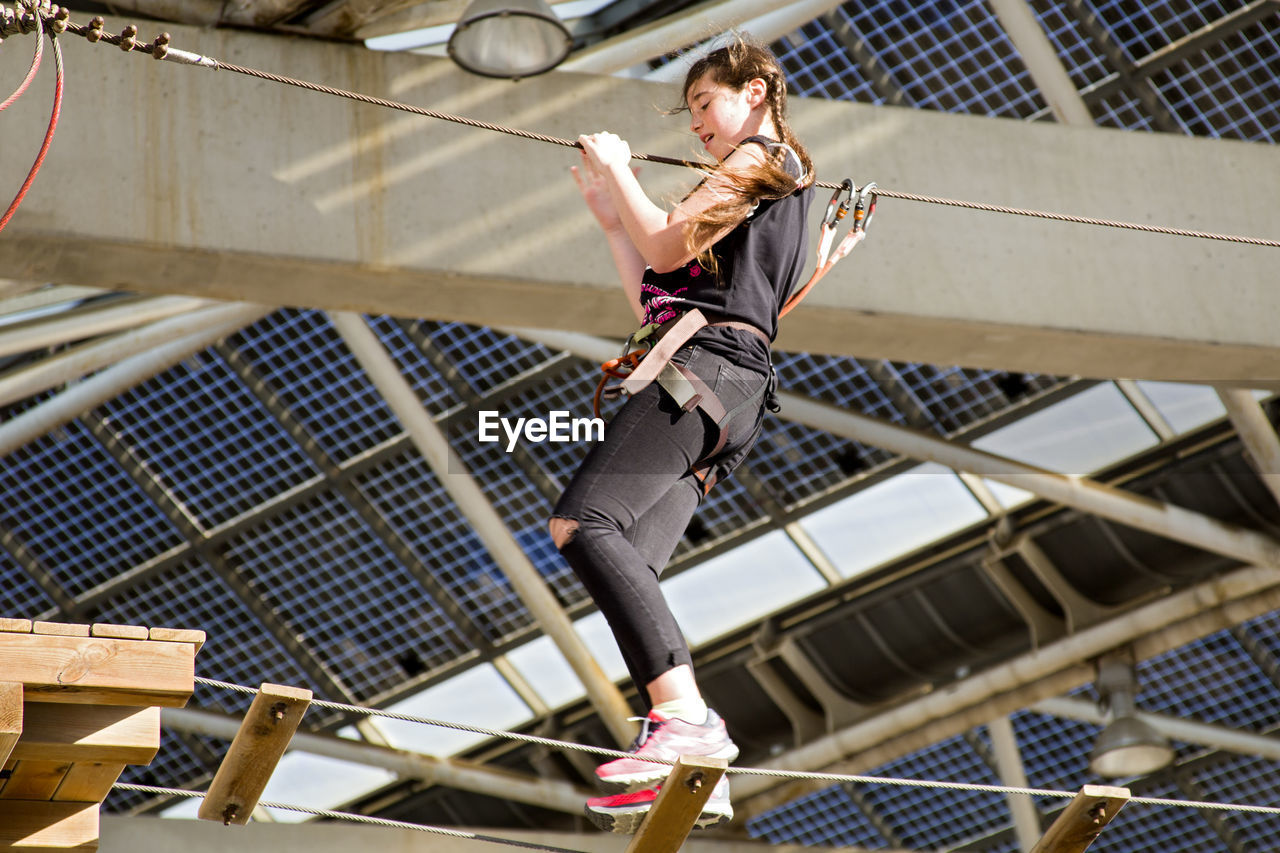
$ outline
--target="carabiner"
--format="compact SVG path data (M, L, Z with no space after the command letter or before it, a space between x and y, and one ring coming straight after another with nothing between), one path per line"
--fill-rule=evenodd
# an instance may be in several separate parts
M865 231L869 225L875 213L877 198L876 190L877 186L875 182L869 182L850 196L854 201L855 222L854 220L853 230Z
M823 226L829 228L833 228L835 224L843 219L849 210L849 205L854 197L855 185L851 179L846 178L834 192L824 215ZM846 197L844 201L840 200L843 193Z

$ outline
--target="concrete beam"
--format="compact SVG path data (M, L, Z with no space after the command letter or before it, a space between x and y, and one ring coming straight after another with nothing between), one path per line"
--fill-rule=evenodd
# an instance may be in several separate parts
M566 171L577 155L568 149L421 118L216 71L159 63L65 38L70 79L59 134L35 187L0 243L0 264L12 278L217 298L623 335L632 321L617 292L609 256ZM810 351L1070 375L1220 381L1273 378L1280 359L1280 292L1272 284L1280 250L1072 225L885 199L868 240L785 322L779 346ZM836 102L796 100L792 113L825 178L876 179L884 188L1266 237L1280 210L1280 154L1274 146L1029 123ZM680 156L694 153L682 118L661 118L653 108L676 100L669 86L562 71L515 83L467 76L445 60L231 31L173 28L173 45L229 61L568 138L602 128L616 129L640 151ZM6 174L25 170L47 119L44 78L8 112L0 166ZM655 196L677 196L693 179L686 169L646 165L642 178ZM0 77L20 76L27 60L15 48L0 54Z

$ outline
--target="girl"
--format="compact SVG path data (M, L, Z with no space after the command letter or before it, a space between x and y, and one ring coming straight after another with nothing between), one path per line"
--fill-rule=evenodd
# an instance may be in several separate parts
M706 490L740 463L758 435L773 385L770 351L780 308L803 270L813 178L812 162L785 120L786 85L781 67L766 47L739 39L702 57L688 72L683 93L692 131L718 163L705 180L669 213L649 200L631 171L629 144L609 132L581 136L582 166L572 170L584 199L605 234L628 301L642 324L660 324L663 333L686 312L697 308L707 320L675 353L670 363L701 395L701 402L676 399L663 382L653 382L632 395L610 423L604 441L593 446L556 506L549 527L555 543L609 622L640 696L650 709L628 759L613 760L596 770L605 787L632 793L589 800L587 812L603 828L634 832L671 767L643 759L695 755L734 759L738 754L721 718L705 704L694 679L688 647L662 595L657 580ZM698 823L705 827L731 818L726 778L718 786Z

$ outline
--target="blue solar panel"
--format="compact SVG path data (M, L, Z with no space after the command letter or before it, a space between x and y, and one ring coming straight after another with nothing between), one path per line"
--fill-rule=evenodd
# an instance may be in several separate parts
M75 420L56 433L41 438L0 459L0 521L64 589L76 596L128 569L183 543L180 535L82 424Z
M1137 698L1138 706L1144 710L1259 732L1280 724L1280 689L1268 679L1259 679L1257 665L1229 632L1222 631L1143 662L1138 667L1139 692Z
M1099 126L1131 130L1154 131L1156 127L1153 119L1139 100L1134 96L1122 92L1100 100L1091 107L1096 122Z
M94 620L108 623L204 630L208 639L196 659L197 674L207 677L239 684L255 686L265 681L316 689L299 665L289 657L242 601L237 598L214 571L198 557L192 557L181 564L139 584L105 602L96 612ZM199 706L220 708L230 713L242 713L252 698L246 695L197 685L195 701Z
M905 846L914 849L931 849L956 845L968 839L988 835L1011 824L1011 817L1003 795L981 792L879 784L859 785L864 792L868 806L874 808ZM962 737L954 737L872 769L867 775L918 780L967 782L996 785L1000 782L975 750Z
M130 447L132 453L195 519L206 530L250 511L256 506L318 474L290 436L215 352L197 355L102 406L114 432Z
M53 600L48 597L40 587L4 550L0 548L0 617L15 618L30 618L34 616L44 614L55 606Z
M366 317L367 322L381 341L404 377L415 391L422 404L431 412L438 413L448 409L461 402L458 396L432 365L420 346L413 341L400 322L388 316Z
M340 497L326 493L259 525L228 546L226 556L238 573L273 605L317 655L361 699L398 686L405 678L449 661L467 650L465 641L420 584Z
M1024 711L1011 716L1025 772L1030 786L1053 790L1075 790L1084 784L1092 784L1096 779L1088 768L1088 761L1099 727L1091 724ZM1041 811L1061 805L1051 801L1037 801ZM1092 700L1092 695L1083 695L1083 688L1068 695Z
M1172 110L1193 134L1274 143L1280 136L1280 68L1276 58L1280 53L1280 13L1269 22L1258 23L1229 37L1223 42L1156 74L1152 78Z
M279 397L330 458L338 463L402 433L399 423L322 312L289 310L279 311L229 339L253 365L271 392Z
M1091 0L1091 4L1130 59L1136 61L1203 27L1246 5L1247 0L1151 0L1143 3L1135 3L1128 0Z
M1044 105L1030 77L1016 57L1015 50L988 5L980 0L932 0L912 4L899 0L876 0L865 3L847 3L837 13L861 36L890 74L901 84L910 103L923 108L997 116L1028 117Z
M1076 88L1080 89L1107 77L1113 70L1076 17L1065 4L1051 0L1031 0L1031 4L1044 31Z
M1232 756L1196 773L1194 779L1202 799L1210 802L1268 806L1276 806L1276 792L1280 787L1280 763L1252 756ZM1260 814L1245 812L1226 811L1217 813L1245 850L1276 850L1277 827L1278 821L1275 815Z
M476 394L483 394L518 374L548 360L552 354L546 347L489 329L458 323L423 322L422 327L447 356L460 375Z
M470 616L475 625L489 638L496 641L509 634L529 627L533 620L470 525L461 515L425 462L418 455L405 455L387 461L358 478L358 486L362 494L375 506L395 532Z
M789 93L797 96L859 101L876 104L883 103L885 98L876 92L860 67L826 27L817 23L811 23L802 27L796 36L783 39L772 46L787 75Z
M883 848L888 842L871 821L858 807L843 787L838 785L794 800L749 820L746 826L750 835L776 845L791 844L819 847L849 847L875 849Z

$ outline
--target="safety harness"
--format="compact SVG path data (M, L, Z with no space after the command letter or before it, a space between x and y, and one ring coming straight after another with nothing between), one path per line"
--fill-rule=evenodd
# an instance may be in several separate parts
M601 400L635 395L655 381L684 412L699 410L716 426L718 433L714 447L693 464L691 470L702 483L704 495L708 493L717 481L716 462L728 439L730 422L738 413L754 405L763 396L769 411L780 411L775 396L777 379L772 369L760 388L732 409L728 409L703 380L686 367L673 361L673 356L700 328L725 327L740 329L756 336L769 345L771 340L764 331L748 323L730 319L709 318L698 309L690 309L663 323L651 323L640 328L629 337L620 356L601 364L602 375L593 398L593 412L599 418ZM831 268L861 241L875 211L875 183L869 183L858 191L850 179L845 179L833 195L824 216L817 254L817 265L809 280L786 301L778 313L780 318L790 312ZM854 211L854 221L850 230L832 253L831 248L837 225L848 213L851 204Z

